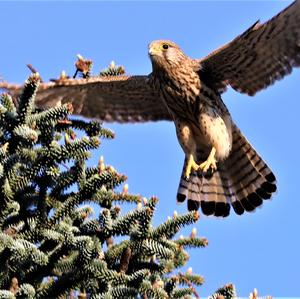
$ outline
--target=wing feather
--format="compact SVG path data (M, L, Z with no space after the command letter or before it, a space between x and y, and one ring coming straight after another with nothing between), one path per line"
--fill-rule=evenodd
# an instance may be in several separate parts
M62 103L71 102L74 110L74 114L80 115L91 118L95 118L109 122L140 122L164 120L171 120L171 116L162 101L158 93L149 84L149 76L132 76L98 77L99 76L86 79L68 79L55 82L41 83L36 98L36 104L41 107L52 107ZM22 90L22 86L15 84L9 84L5 82L0 82L0 88L5 89L14 96L18 96Z
M253 95L258 91L267 87L291 72L293 67L300 66L300 0L297 0L281 12L264 24L257 22L246 31L232 41L200 60L200 75L221 91L225 89L226 85L231 85L236 91Z

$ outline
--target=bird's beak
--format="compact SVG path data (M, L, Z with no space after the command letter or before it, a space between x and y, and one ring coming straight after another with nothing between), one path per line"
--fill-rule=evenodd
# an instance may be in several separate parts
M151 56L159 55L160 54L160 50L158 46L152 45L149 46L148 54Z

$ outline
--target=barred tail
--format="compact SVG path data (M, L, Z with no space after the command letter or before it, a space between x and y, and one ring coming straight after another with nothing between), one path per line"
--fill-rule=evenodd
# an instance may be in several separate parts
M177 195L177 202L183 202L186 198L188 201L188 210L196 210L201 206L202 212L206 215L220 216L225 217L229 215L231 204L236 214L241 215L245 211L250 212L262 204L264 200L271 198L272 193L276 191L276 179L272 172L264 161L260 157L242 134L238 128L234 124L233 128L233 140L232 151L226 160L218 163L218 170L211 174L204 175L198 172L192 172L188 182L184 177L187 160L185 161ZM207 157L203 153L199 153L198 162L203 162Z

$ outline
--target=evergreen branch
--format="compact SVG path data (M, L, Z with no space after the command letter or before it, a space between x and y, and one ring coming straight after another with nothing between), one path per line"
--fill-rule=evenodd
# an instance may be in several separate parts
M179 273L179 280L183 281L186 285L187 284L192 291L195 297L200 299L200 297L197 292L192 283L187 276L181 273Z
M61 106L47 109L47 110L39 112L40 113L30 115L30 117L28 117L28 123L30 124L34 124L38 127L37 128L41 127L42 128L46 125L50 125L52 126L62 119L66 119L70 113L72 113L73 109L71 104L64 104Z
M188 299L188 298L192 299L192 297L190 296L188 296L194 294L193 290L190 288L182 288L180 289L175 289L172 293L172 297L170 298L178 299L176 298L180 299L183 298Z
M202 238L192 237L194 238L188 237L184 237L179 239L174 241L174 242L180 246L184 247L185 248L193 248L204 247L208 246L208 242L206 238Z
M153 230L152 235L154 239L159 238L162 236L164 236L168 238L172 238L180 229L183 226L194 223L199 219L199 214L195 210L184 215L178 216L175 218L169 219L164 223L158 226L157 228Z
M16 298L13 293L7 290L0 290L0 299L14 299Z
M0 97L0 103L5 107L8 112L12 113L12 115L16 115L16 108L12 98L9 94L5 93L3 93Z
M40 82L40 78L37 72L36 74L32 74L29 78L25 83L23 92L21 96L20 97L18 108L17 107L18 119L20 124L24 124L31 113L33 109L34 101L36 92L38 88Z
M16 298L23 298L34 299L35 297L35 289L31 284L27 284L23 283L25 284L21 284L17 292L16 293Z
M197 285L202 285L204 282L204 278L201 276L193 274L189 274L187 273L185 274L179 273L178 279L179 277L179 283L182 284L188 284L189 287L190 285L190 283Z
M105 254L105 260L106 260L108 264L115 264L118 259L120 259L123 252L130 244L130 241L128 240L124 240L118 244L114 245L107 250Z
M219 298L228 299L232 299L237 298L236 292L235 288L233 284L228 284L220 288L212 295L207 298L210 299L221 299Z
M151 298L164 299L168 298L168 295L163 288L159 287L153 287L153 286L150 282L146 281L144 281L141 285L139 289L139 292L143 295L149 296Z
M146 256L151 256L155 255L160 258L165 259L172 259L174 255L173 251L165 247L158 242L154 240L150 239L146 239L141 242L141 248Z
M18 142L20 146L24 146L23 147L28 144L28 146L35 144L38 139L38 134L37 132L26 125L22 124L14 128L13 133L16 138L15 137L15 142Z
M115 76L123 75L125 72L125 70L123 66L116 66L114 62L115 61L112 61L109 66L108 68L104 69L100 72L100 76L104 77Z
M112 295L110 296L115 299L122 298L128 298L128 299L132 298L132 299L136 298L137 294L137 292L136 288L132 287L122 286L115 286L117 287L112 287L109 291L108 295Z

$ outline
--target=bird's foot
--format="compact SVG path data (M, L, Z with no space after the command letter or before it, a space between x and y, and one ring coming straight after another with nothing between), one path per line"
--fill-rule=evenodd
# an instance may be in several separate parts
M199 167L203 172L207 172L209 169L214 170L218 169L217 168L216 162L217 162L215 158L216 149L213 146L212 149L206 161L205 161L199 165Z
M190 174L192 170L196 170L196 172L199 168L201 166L197 164L194 159L193 155L191 154L188 161L186 169L185 174L186 179L189 179Z
M217 161L215 158L216 149L213 147L206 161L205 161L199 165L195 162L193 155L191 154L188 161L185 173L186 180L187 178L188 180L192 171L193 170L198 171L200 168L205 174L209 169L214 170L218 169L217 168L217 164L216 166Z

